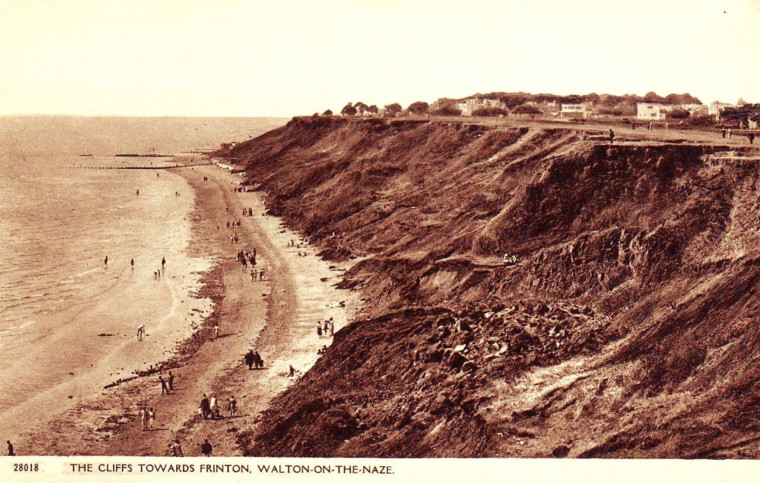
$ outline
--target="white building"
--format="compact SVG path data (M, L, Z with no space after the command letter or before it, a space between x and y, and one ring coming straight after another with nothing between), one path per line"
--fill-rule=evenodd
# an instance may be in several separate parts
M665 120L667 111L668 113L671 109L662 104L656 103L637 103L637 111L636 118L640 120L646 120L650 121L657 120Z
M506 109L506 105L497 99L482 99L474 98L472 99L467 99L457 104L457 108L461 111L461 116L472 116L474 111L481 109L495 108L502 109Z
M715 118L719 120L721 112L726 108L735 107L733 104L720 102L721 101L715 101L709 105L708 112L709 116L715 116Z
M708 106L701 104L684 104L680 106L684 111L688 111L691 117L696 117L708 115Z
M592 113L592 109L590 104L586 103L581 103L579 104L561 104L560 115L562 117L577 117L586 118L590 117Z

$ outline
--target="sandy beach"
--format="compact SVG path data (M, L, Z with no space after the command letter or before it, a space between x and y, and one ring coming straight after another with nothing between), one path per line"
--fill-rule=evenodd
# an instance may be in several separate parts
M235 191L241 178L221 168L211 165L170 170L184 178L193 191L195 203L191 215L192 236L186 256L212 259L212 267L202 273L194 300L176 300L183 322L165 334L157 346L164 347L174 339L175 350L161 350L162 362L143 369L142 376L111 377L109 387L94 394L83 389L80 397L67 406L66 390L50 391L45 402L53 417L27 429L14 443L19 454L69 455L82 454L117 455L165 455L169 444L175 437L181 440L186 455L198 455L200 445L206 437L215 447L214 455L240 455L236 440L236 431L253 426L271 399L296 380L287 376L291 364L301 375L317 360L319 348L331 342L329 338L319 338L316 333L316 322L332 317L337 331L347 323L349 312L357 307L351 293L333 288L344 268L323 262L296 234L286 229L277 218L267 216L259 193ZM257 268L265 268L265 280L253 282L234 257L238 249L257 249ZM222 408L223 419L202 421L195 416L203 394L216 395ZM153 431L142 432L138 418L139 407L155 407L156 423ZM265 362L264 369L249 371L242 357L249 348L259 351ZM93 371L79 377L79 387L102 387L102 374ZM170 369L174 377L174 390L168 395L162 395L158 375L167 376ZM238 402L237 417L228 418L227 401L232 394ZM239 219L242 225L229 230L225 223ZM253 208L253 216L241 216L243 207ZM221 329L219 339L212 338L215 324ZM240 240L238 244L231 243L229 237L236 232ZM105 354L101 366L108 367L110 354ZM160 334L151 335L150 342L157 342ZM302 247L289 247L291 240Z

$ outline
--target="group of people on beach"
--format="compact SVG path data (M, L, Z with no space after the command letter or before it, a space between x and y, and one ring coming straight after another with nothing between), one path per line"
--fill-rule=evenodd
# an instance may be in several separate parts
M142 431L152 431L155 423L156 412L154 408L150 408L142 407L139 413L139 418L141 423Z
M263 368L264 366L264 362L258 351L254 351L250 348L249 351L245 354L244 359L246 364L251 371L254 365L256 369Z
M238 250L236 257L237 261L241 263L242 267L242 271L245 272L248 264L253 268L256 264L256 249L255 247L250 250Z
M170 391L174 390L174 377L173 373L169 370L167 378L164 378L163 375L159 375L158 380L159 385L160 383L161 390L161 394L164 395L164 394L169 395Z
M323 323L317 322L317 334L319 338L326 337L330 337L334 335L334 322L332 317L323 321Z
M209 399L204 393L199 406L198 413L199 417L204 420L211 418L213 420L222 418L219 402L215 395L213 393ZM237 402L233 394L228 397L227 410L230 418L235 417L237 409Z

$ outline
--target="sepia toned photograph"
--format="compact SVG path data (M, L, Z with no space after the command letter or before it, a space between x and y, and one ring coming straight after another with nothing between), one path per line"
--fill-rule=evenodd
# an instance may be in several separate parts
M708 1L488 0L162 1L0 0L0 440L3 444L0 473L14 481L121 474L211 473L239 481L268 476L411 479L412 469L464 465L466 460L556 465L563 459L619 462L630 477L631 461L754 461L760 459L760 134L760 3L755 0Z

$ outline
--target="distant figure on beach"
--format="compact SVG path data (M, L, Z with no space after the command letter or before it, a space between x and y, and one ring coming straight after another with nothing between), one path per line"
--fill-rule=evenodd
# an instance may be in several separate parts
M265 269L263 268L262 267L259 271L259 280L262 281L264 280L265 276Z
M107 269L108 261L108 256L105 256L104 263L104 264Z
M289 377L294 377L296 373L294 367L291 365L289 365Z
M160 175L158 172L156 173L157 177L160 177Z
M169 390L174 390L173 382L174 380L174 376L171 371L169 371L168 376L168 382Z
M213 335L214 339L218 339L220 331L219 326L217 325L215 325L213 331Z
M134 259L131 259L130 262L131 268L133 271L134 267Z
M14 448L11 442L8 440L7 442L8 456L15 456L15 453Z
M211 456L213 449L212 445L209 442L207 437L204 442L201 446L201 451L204 456L209 457Z
M245 354L244 359L247 366L248 366L249 370L251 370L254 362L254 354L252 350L250 350Z
M653 127L653 123L650 121L648 125L648 130L650 130L651 131Z
M721 132L722 138L726 139L726 129L724 126L721 130Z
M264 364L264 362L258 351L255 351L253 355L254 364L257 369L259 368L263 368Z
M140 409L139 416L141 423L141 427L142 431L144 431L148 430L148 411L144 407Z
M170 445L169 450L170 456L175 457L184 457L180 443L178 439L175 439Z
M212 394L211 398L210 399L210 409L211 417L212 419L216 419L219 411L217 398Z
M148 430L152 431L155 421L155 410L151 407L148 411Z
M726 133L726 138L730 139L731 137L731 128L727 128Z
M139 196L139 189L136 190L136 195Z
M166 261L165 257L162 257L161 266L162 266L162 270L164 269L166 262Z
M750 144L754 144L753 143L755 137L754 133L749 133L748 135L748 139Z
M227 408L229 412L231 418L235 417L237 404L234 395L229 397L228 403L228 407Z
M162 376L159 376L159 381L161 385L161 390L162 395L166 394L166 395L170 394L166 381Z
M253 282L257 281L256 280L256 273L255 269L252 268L250 272L251 280Z
M330 330L330 336L333 336L334 334L334 321L332 317L331 316L329 320Z
M319 338L322 338L322 326L318 321L317 323L317 334Z
M145 326L142 324L138 326L137 331L137 337L138 341L142 341L144 337L145 331Z
M208 416L211 411L211 405L208 400L208 399L204 393L202 400L201 398L201 416L203 416L203 419L208 419Z
M615 135L613 130L610 127L609 132L610 145L611 144L613 144L614 139Z

